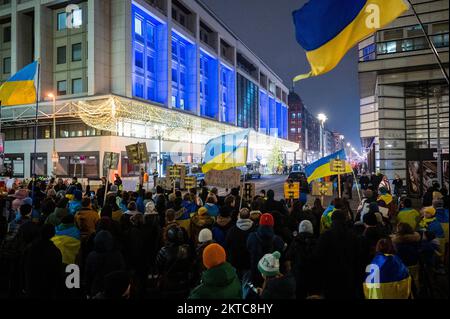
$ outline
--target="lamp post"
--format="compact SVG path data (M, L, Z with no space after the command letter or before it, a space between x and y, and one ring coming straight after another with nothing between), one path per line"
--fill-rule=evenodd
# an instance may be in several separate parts
M158 176L162 177L162 156L161 158L162 150L162 138L163 138L166 127L162 125L155 125L155 131L158 138L159 143L158 154Z
M322 157L325 157L325 151L324 134L324 125L327 120L328 119L326 115L322 113L318 114L318 117L317 117L320 122L321 126L320 125L321 131L320 133L321 137L321 147Z
M52 114L53 120L53 135L52 133L53 140L52 159L53 170L53 174L56 178L56 166L59 159L58 152L57 154L56 147L56 97L54 93L49 93L47 96L52 99L52 104L53 110Z

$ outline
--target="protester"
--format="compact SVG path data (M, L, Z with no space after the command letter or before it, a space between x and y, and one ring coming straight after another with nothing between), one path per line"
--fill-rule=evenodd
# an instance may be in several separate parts
M296 285L294 277L291 275L284 276L280 271L280 261L281 254L277 250L273 253L264 255L258 263L258 269L264 280L262 287L259 291L260 299L268 299L272 300L277 299L296 299Z
M198 236L198 235L202 229L207 228L212 229L213 225L214 225L215 219L208 214L208 211L206 207L202 207L191 217L190 226L190 233L191 239L195 242L197 242Z
M202 254L203 258L203 263L206 269L202 275L202 283L193 290L190 294L189 299L242 299L241 285L235 270L226 260L226 253L222 246L214 243L209 245L204 249Z
M412 203L411 199L407 198L403 198L400 203L400 210L396 217L396 222L399 223L405 223L409 225L413 230L417 230L418 224L420 220L420 213L416 210L412 208Z
M60 251L62 255L63 264L69 265L71 264L75 264L78 257L79 252L81 243L80 240L80 233L79 229L75 225L74 215L69 214L61 219L61 224L57 226L55 232L55 236L51 239L55 245Z
M77 226L80 231L81 240L85 242L91 234L95 232L96 225L100 218L98 212L92 209L91 205L91 201L89 197L84 197L82 200L82 207L75 216L75 222Z
M250 211L246 208L242 208L239 214L239 217L235 225L230 228L226 236L224 246L226 250L227 254L227 259L236 269L239 278L242 278L243 274L250 269L250 257L248 253L246 245L248 237L254 230L254 222L250 218Z

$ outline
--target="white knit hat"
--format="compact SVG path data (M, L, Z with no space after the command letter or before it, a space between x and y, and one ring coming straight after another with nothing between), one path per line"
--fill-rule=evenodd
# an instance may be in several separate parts
M145 208L145 215L153 215L158 214L156 210L155 211L155 206L154 202L150 200L146 205Z
M299 225L298 232L301 233L305 233L314 234L313 226L311 222L308 220L303 220Z
M206 228L204 228L199 232L198 239L199 243L204 243L212 240L213 239L213 235L210 229Z
M262 257L258 264L258 269L261 273L262 275L269 276L275 276L279 274L280 263L279 260L281 256L281 254L277 251L275 251L275 252L271 254L267 254Z

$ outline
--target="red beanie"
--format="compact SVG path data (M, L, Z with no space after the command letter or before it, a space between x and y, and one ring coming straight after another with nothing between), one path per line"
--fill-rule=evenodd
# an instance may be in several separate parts
M267 213L264 213L260 218L259 225L264 226L274 226L274 220L272 215Z

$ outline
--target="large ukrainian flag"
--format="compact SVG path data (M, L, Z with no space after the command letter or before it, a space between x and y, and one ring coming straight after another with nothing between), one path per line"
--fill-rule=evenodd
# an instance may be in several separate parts
M394 255L384 254L377 254L369 267L371 271L367 276L363 286L365 297L367 299L408 299L411 294L411 278L407 268L400 259L400 258Z
M80 239L80 231L73 225L69 225L61 224L55 228L55 236L51 239L54 244L60 251L62 255L62 260L64 264L74 264L80 249L81 244Z
M295 76L294 81L326 73L333 69L353 46L379 29L389 24L409 8L407 2L403 0L311 0L300 9L293 12L293 16L296 32L297 41L306 51L307 58L311 67L311 73Z
M12 106L24 104L31 104L36 102L36 96L35 79L38 69L38 63L39 62L35 61L24 68L15 74L9 79L1 85L0 90L0 98L1 106Z
M328 176L337 175L336 173L331 171L331 161L338 159L342 160L346 160L346 154L343 148L342 150L339 151L326 157L322 158L315 162L305 168L305 172L308 178L308 183L310 183L314 180L324 177ZM353 172L352 168L350 164L346 162L345 171L341 174L349 173Z
M245 130L238 133L222 135L209 141L205 147L205 156L204 163L201 170L205 173L211 170L224 170L235 167L245 166L247 161L248 147L248 142L250 130Z

